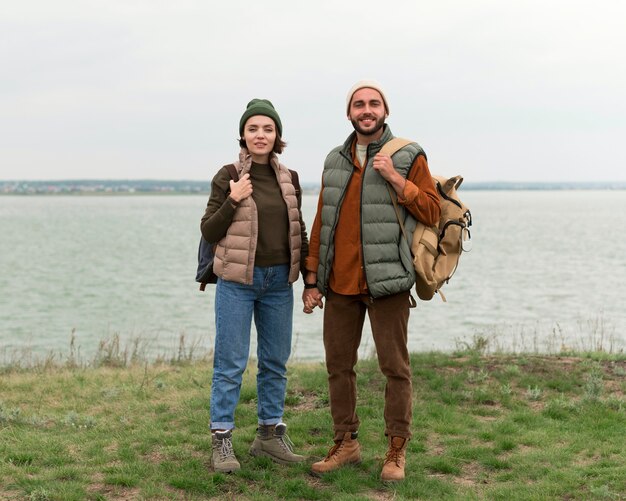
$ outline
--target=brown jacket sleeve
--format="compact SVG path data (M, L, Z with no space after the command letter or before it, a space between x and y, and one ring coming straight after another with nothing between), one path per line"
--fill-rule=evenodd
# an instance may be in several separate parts
M305 270L317 273L319 261L320 234L321 228L321 212L322 204L323 182L319 194L316 215L311 229L308 250L308 255L305 261Z
M440 217L440 209L439 198L429 170L425 155L419 154L415 160L407 177L407 181L403 193L403 197L399 197L399 202L419 221L429 226L437 225Z

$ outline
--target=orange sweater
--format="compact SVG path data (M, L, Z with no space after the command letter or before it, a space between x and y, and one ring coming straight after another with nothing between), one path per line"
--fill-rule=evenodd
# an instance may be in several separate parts
M346 295L367 294L367 288L363 266L361 238L361 201L360 197L361 191L363 168L356 157L354 144L352 150L354 170L345 192L334 237L334 255L329 284L330 288L335 292ZM398 201L417 219L427 225L436 225L440 216L439 198L433 185L425 156L418 155L409 173L402 197ZM306 271L318 272L320 236L323 185L318 200L317 213L311 231L308 256L305 262Z

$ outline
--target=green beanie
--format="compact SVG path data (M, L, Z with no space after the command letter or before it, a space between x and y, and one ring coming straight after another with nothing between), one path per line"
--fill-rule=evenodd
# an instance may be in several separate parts
M246 121L251 117L257 115L261 115L269 117L275 122L279 136L282 136L282 124L280 118L273 105L269 100L263 99L253 99L248 103L246 111L243 114L240 120L239 129L240 137L243 137L243 132Z

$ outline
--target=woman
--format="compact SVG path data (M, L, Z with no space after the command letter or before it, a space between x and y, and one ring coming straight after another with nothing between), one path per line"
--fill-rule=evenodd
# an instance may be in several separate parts
M225 165L213 178L210 198L201 225L202 234L208 242L215 243L214 271L218 277L215 300L216 333L210 411L213 452L212 458L215 471L230 472L241 468L233 452L232 431L235 427L234 412L239 399L242 377L248 361L252 317L256 325L258 369L257 379L258 423L257 435L250 449L250 454L267 456L278 463L287 464L303 461L304 457L294 453L282 422L286 385L286 365L291 349L293 301L292 285L298 278L308 251L308 240L300 209L302 196L296 192L290 171L278 161L277 156L284 148L281 119L269 100L254 99L248 103L239 125L241 152L235 166L240 178L233 181Z

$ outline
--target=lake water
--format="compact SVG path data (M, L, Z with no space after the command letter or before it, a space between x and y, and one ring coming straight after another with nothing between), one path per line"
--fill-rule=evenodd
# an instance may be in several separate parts
M181 334L199 353L212 350L214 332L212 287L200 293L194 282L200 219L207 201L205 196L4 196L0 197L0 362L19 358L21 353L68 353L72 330L85 360L96 351L99 342L118 334L124 345L140 337L150 354L175 355ZM492 344L517 349L559 349L561 343L578 348L590 348L593 341L616 351L626 346L626 236L619 220L626 211L626 191L464 191L461 195L473 212L473 250L462 257L460 269L444 289L448 302L443 304L437 296L431 302L420 302L411 313L409 343L411 351L452 350L476 336L495 338ZM301 283L295 286L296 304L294 315L294 360L323 360L322 313L307 315L301 312ZM305 195L303 211L308 226L312 223L317 196ZM372 354L371 332L366 328L360 354Z

